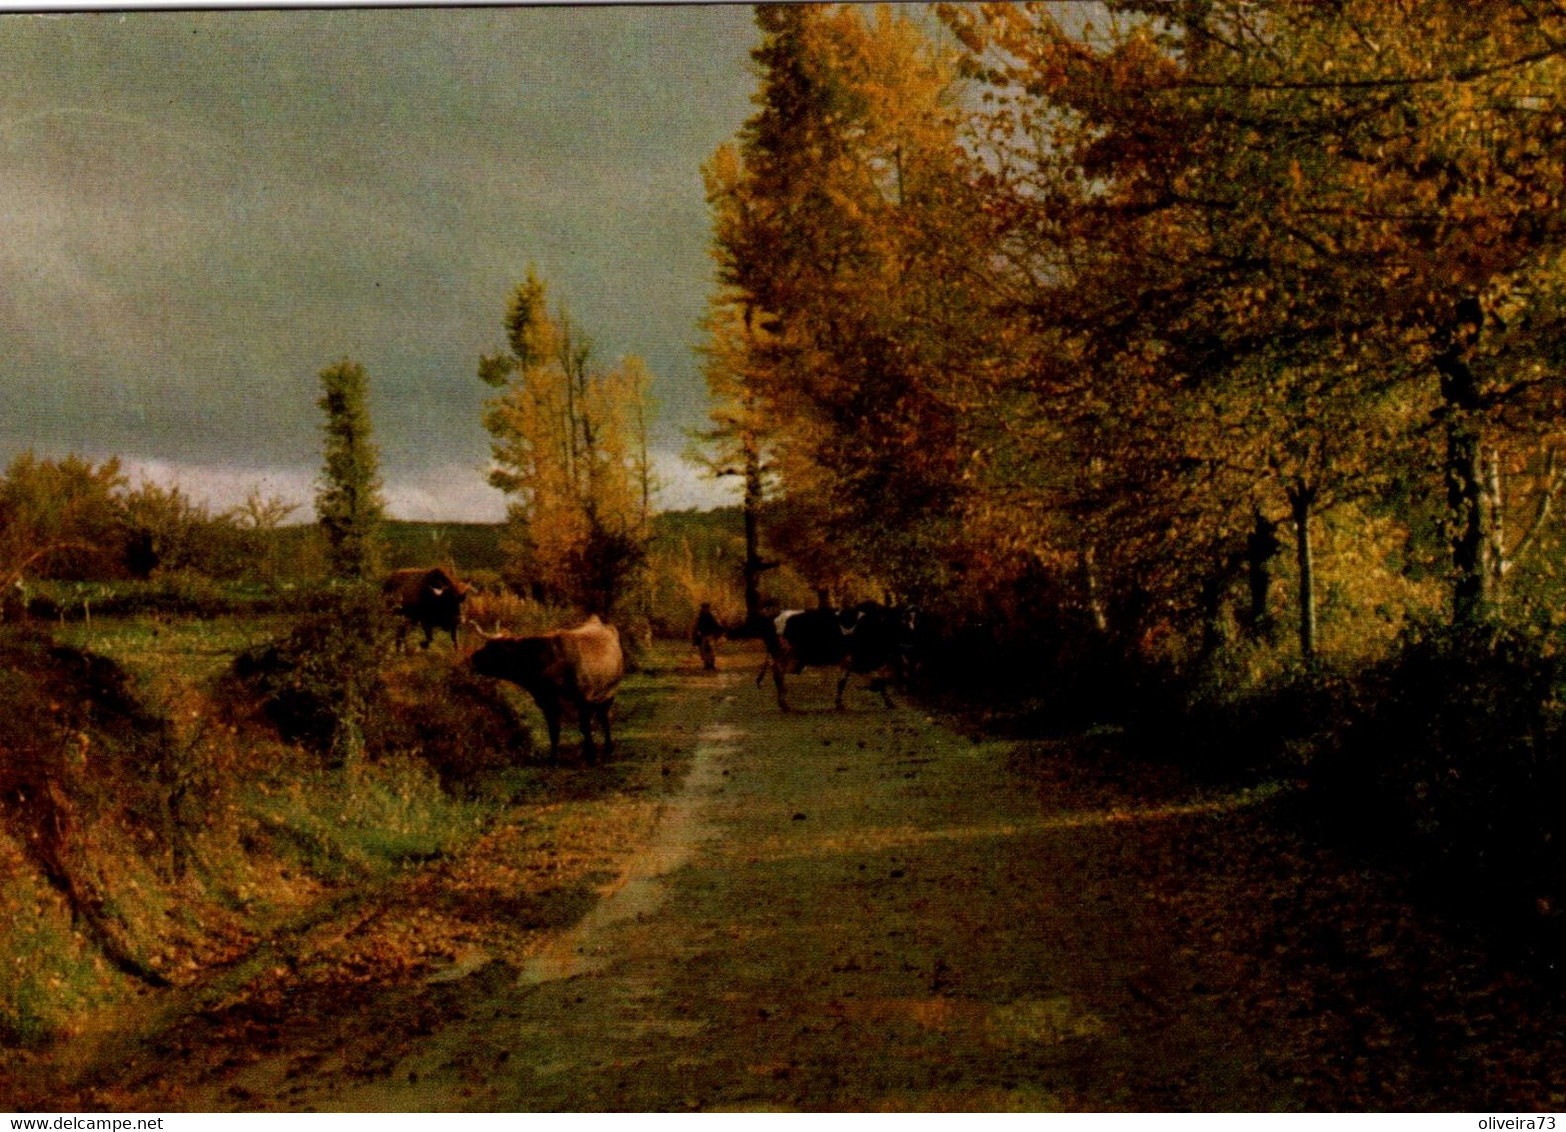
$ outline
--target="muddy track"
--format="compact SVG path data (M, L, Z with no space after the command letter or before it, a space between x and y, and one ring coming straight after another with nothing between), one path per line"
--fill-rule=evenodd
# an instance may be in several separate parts
M741 664L717 675L686 674L661 714L695 738L687 774L640 845L625 847L621 875L570 929L543 934L521 960L480 955L407 985L364 985L351 997L313 1004L310 1024L236 1036L247 1048L199 1056L176 1045L96 1097L120 1109L359 1110L1207 1110L1471 1107L1496 1100L1486 1079L1458 1075L1421 1043L1438 1003L1369 1002L1377 971L1354 968L1355 926L1340 919L1334 968L1281 944L1291 901L1308 909L1301 885L1332 886L1334 863L1287 856L1300 846L1269 842L1267 863L1239 860L1266 828L1264 796L1199 794L1164 771L1096 771L1079 744L1018 755L1003 744L977 744L906 706L888 712L873 694L849 691L849 711L831 711L831 682L802 677L790 692L799 711L784 716ZM1447 974L1456 958L1406 925L1392 946L1424 949ZM1361 918L1377 924L1401 906L1359 899ZM1361 999L1339 1010L1318 995L1329 984Z

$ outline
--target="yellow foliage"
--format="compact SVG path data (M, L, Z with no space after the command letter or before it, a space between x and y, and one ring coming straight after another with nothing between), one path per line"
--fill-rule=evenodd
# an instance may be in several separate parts
M484 422L493 439L491 483L514 498L507 515L513 579L559 598L593 604L616 596L582 591L582 564L593 557L595 540L609 537L644 547L649 535L652 476L647 452L651 377L641 359L629 356L608 371L594 367L590 344L563 309L550 316L545 305L545 285L532 272L511 298L507 321L511 354L483 362L480 374L503 389L487 406Z

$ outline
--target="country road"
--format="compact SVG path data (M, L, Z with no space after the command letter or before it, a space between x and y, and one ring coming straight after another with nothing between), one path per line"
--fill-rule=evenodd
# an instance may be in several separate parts
M1173 772L1094 755L1089 739L1024 747L971 740L907 704L888 711L874 694L850 690L848 711L832 711L830 679L807 674L794 685L795 714L782 715L745 661L712 675L670 652L664 698L648 728L622 745L653 742L660 727L689 742L685 773L632 844L616 845L618 875L561 930L541 933L520 961L478 952L414 983L367 983L289 1024L166 1038L141 1050L80 1100L121 1109L682 1111L687 1110L1232 1110L1466 1108L1559 1096L1558 1050L1536 1042L1533 1069L1497 1048L1516 1039L1502 1026L1486 1037L1476 987L1496 988L1475 957L1425 932L1392 893L1367 885L1361 873L1270 829L1268 792L1198 792Z
M1269 1083L1227 1039L1220 1012L1210 1009L1166 1027L1137 998L1136 985L1168 978L1169 957L1134 895L1099 877L1084 909L1069 872L1039 873L1037 862L1076 859L1097 815L1046 814L1009 779L995 751L928 728L918 714L863 694L845 716L831 711L829 685L806 676L799 699L819 709L782 717L744 675L719 676L729 690L703 722L686 786L616 892L528 964L510 986L381 1079L334 1092L328 1103L353 1108L465 1107L544 1110L1064 1108L1166 1104L1165 1082L1179 1079L1186 1104L1264 1104Z

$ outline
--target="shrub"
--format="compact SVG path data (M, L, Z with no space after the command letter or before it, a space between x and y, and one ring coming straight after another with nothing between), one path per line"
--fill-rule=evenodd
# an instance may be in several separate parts
M335 612L306 617L285 637L239 655L233 667L234 680L286 742L299 744L334 766L362 756L381 758L396 754L413 754L435 770L446 788L454 791L476 775L516 762L531 753L531 736L520 713L493 683L430 653L392 661L395 622L376 593L345 590Z
M340 590L334 610L305 617L287 637L239 654L232 669L239 684L259 700L261 710L286 742L298 743L336 765L360 757L368 747L373 703L384 694L379 662L390 646L396 625L378 595L365 587Z
M1346 720L1342 707L1349 679L1343 672L1324 666L1305 666L1287 655L1287 648L1260 641L1238 643L1211 653L1185 673L1151 682L1134 725L1135 738L1145 754L1179 763L1197 773L1231 779L1297 774L1315 749L1332 738Z
M1548 639L1520 629L1488 625L1469 627L1420 626L1406 634L1396 655L1366 676L1348 722L1334 744L1324 747L1309 770L1315 814L1344 837L1399 854L1448 895L1463 903L1517 908L1559 905L1562 896L1561 847L1566 830L1559 813L1563 774L1563 734L1556 696L1559 666Z
M447 792L466 793L477 787L482 776L518 763L533 753L532 736L519 709L500 692L497 682L473 675L465 666L426 663L422 658L398 671L383 685L384 697L376 703L376 722L372 729L378 750L401 750L413 754L435 771Z

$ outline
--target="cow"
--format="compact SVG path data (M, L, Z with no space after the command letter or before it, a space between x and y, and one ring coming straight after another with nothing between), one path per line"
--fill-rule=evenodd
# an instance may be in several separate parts
M597 760L591 721L596 715L602 727L606 758L613 750L610 719L615 693L626 671L618 630L602 622L595 614L579 627L526 637L486 636L486 643L472 655L468 664L479 674L514 683L527 691L543 714L549 733L551 762L558 758L562 707L569 706L577 713L583 735L582 752L589 765Z
M867 600L845 611L840 616L846 643L842 674L837 687L837 706L841 709L844 692L852 676L882 673L871 686L880 692L887 708L895 707L888 691L888 684L894 681L904 683L907 634L903 610Z
M397 629L396 642L399 649L403 647L409 630L414 625L421 626L425 635L421 648L430 648L435 630L439 629L450 633L454 649L457 644L463 602L471 588L455 580L445 569L437 568L399 569L390 574L383 583L382 593L388 607L401 618Z
M899 656L900 674L904 687L912 691L925 685L929 662L939 647L941 633L937 621L931 614L918 605L907 605L896 608L900 623Z
M767 675L775 670L777 657L781 655L781 649L788 621L805 611L796 609L779 611L773 618L764 618L750 635L760 637L765 647L763 662L755 680L756 686L760 686Z
M901 674L901 624L898 612L874 602L864 602L838 613L825 606L811 610L786 612L778 617L776 634L767 640L768 656L757 682L771 669L781 710L790 710L786 697L784 675L800 673L804 668L837 666L842 669L836 691L835 707L842 709L845 690L853 674L867 675L888 668L893 676ZM876 686L888 707L895 707L887 689L888 678L882 678Z

